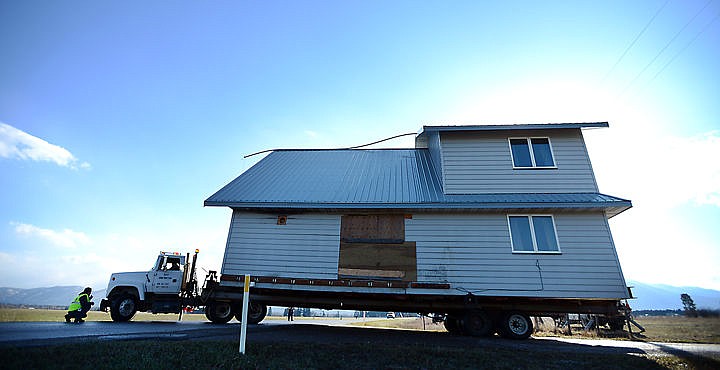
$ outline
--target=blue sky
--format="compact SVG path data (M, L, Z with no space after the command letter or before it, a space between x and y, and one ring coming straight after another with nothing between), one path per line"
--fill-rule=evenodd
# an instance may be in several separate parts
M358 145L402 133L418 131L424 125L610 121L610 129L584 131L601 192L633 200L635 207L610 221L625 277L639 281L720 289L720 25L720 0L655 1L559 2L511 1L507 2L241 1L204 3L176 1L106 3L11 1L0 2L0 261L0 286L29 287L64 285L106 286L110 272L148 269L159 250L200 251L203 267L219 270L229 221L229 209L202 207L202 201L262 157L243 159L244 155L268 148L322 148ZM384 144L393 147L412 147L412 137Z

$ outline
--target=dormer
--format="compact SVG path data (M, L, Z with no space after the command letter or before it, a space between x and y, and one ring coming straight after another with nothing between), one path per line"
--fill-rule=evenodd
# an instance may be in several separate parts
M583 129L609 127L607 122L589 123L565 123L509 125L439 126L425 126L416 139L416 148L427 148L441 182L444 194L544 193L596 193L598 189L582 133Z

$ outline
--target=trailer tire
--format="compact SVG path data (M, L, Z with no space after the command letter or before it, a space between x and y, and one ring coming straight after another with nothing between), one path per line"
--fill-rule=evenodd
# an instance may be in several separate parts
M493 327L492 323L487 314L480 310L471 310L466 312L462 319L460 327L464 334L477 337L482 337L490 335Z
M249 309L247 318L248 320L248 324L254 325L259 323L266 317L267 313L267 305L251 302L248 303ZM235 317L240 323L242 320L242 305L235 306L234 313Z
M503 337L513 339L526 339L530 337L534 330L532 321L529 316L521 312L509 312L501 319L499 327L500 329L500 333Z
M118 322L126 322L130 320L134 315L137 311L138 304L137 300L134 295L126 294L122 294L116 298L111 300L110 309L110 314L113 321Z
M457 319L456 317L450 316L446 316L445 320L444 320L443 324L445 328L450 334L457 335L462 335L463 333L461 325L461 320Z
M219 324L224 324L229 322L233 318L232 307L229 302L211 301L206 305L205 310L205 315L207 319L214 323Z

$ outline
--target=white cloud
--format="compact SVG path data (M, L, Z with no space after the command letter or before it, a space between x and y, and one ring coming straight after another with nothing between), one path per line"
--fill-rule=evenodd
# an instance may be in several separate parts
M79 161L73 154L63 147L56 145L50 143L7 124L0 122L0 157L15 159L52 162L60 166L76 169L78 168L89 169L91 165L86 162L78 163Z
M47 241L54 245L63 247L72 248L82 245L86 245L91 243L91 239L84 233L66 229L59 231L48 229L44 229L33 225L21 223L11 223L15 228L15 232L20 235L39 238Z

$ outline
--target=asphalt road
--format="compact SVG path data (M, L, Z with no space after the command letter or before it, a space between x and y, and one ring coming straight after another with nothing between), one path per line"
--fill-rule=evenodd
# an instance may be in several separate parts
M516 350L550 351L600 354L604 353L661 355L672 354L680 357L699 356L720 361L720 344L693 344L550 338L535 338L519 341L496 338L478 338L455 336L442 332L417 331L358 327L345 325L355 320L299 320L290 323L280 320L267 320L259 325L251 325L248 329L248 344L274 342L353 343L424 344L430 344L455 347L491 348L508 348ZM81 324L70 324L50 322L0 323L0 346L38 346L96 340L238 340L240 328L238 323L219 325L203 322L135 322L121 323L89 321Z

